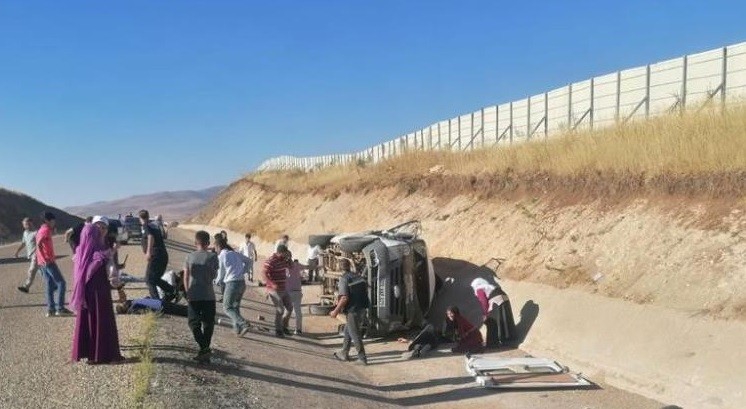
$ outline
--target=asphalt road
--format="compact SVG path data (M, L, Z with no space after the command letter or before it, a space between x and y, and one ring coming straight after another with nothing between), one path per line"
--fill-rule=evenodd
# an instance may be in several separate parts
M244 338L237 338L228 327L217 327L213 341L215 356L210 364L199 364L191 360L197 349L184 317L166 315L158 320L158 329L153 349L156 371L145 407L162 408L274 408L297 407L323 408L336 407L359 408L399 407L520 408L626 408L659 409L663 404L603 385L587 390L497 392L477 388L463 370L463 358L438 350L426 359L404 362L399 356L406 346L391 339L368 340L366 347L371 365L365 367L337 361L330 355L342 342L335 332L338 322L328 317L304 317L304 335L277 339L271 326L273 310L260 287L249 287L242 308L243 315L255 325ZM127 398L132 388L134 365L94 366L69 362L73 318L45 318L44 284L38 278L29 295L15 290L25 277L26 261L12 258L14 247L0 247L0 371L0 408L45 408L49 407L100 408L132 407ZM192 250L192 232L174 230L168 244L171 268L179 269L187 253ZM140 333L140 316L116 316L125 357L134 355L136 346L133 340ZM129 254L127 271L136 276L142 276L144 261L138 245L123 247L122 254ZM55 243L60 255L59 264L68 282L68 294L72 289L69 250L58 238ZM130 298L145 295L144 284L129 284L126 290ZM306 285L304 304L314 303L318 288ZM521 354L519 349L497 354Z
M38 274L29 294L22 293L16 289L25 280L28 263L27 259L17 259L13 257L17 245L0 247L0 372L0 408L40 408L59 407L82 408L102 407L111 408L128 408L130 404L127 399L132 388L133 364L107 365L88 365L84 363L70 363L70 354L74 317L46 317L45 286L42 277ZM135 357L133 338L139 334L140 327L138 317L117 317L119 332L123 353L126 357ZM67 292L68 300L72 290L70 248L58 237L55 242L59 266L67 282ZM143 290L131 289L130 294L136 294Z

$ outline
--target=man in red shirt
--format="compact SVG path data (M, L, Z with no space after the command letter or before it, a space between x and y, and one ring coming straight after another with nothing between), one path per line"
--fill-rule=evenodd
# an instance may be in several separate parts
M266 282L267 292L275 307L275 332L277 337L282 338L286 335L289 335L288 324L293 309L292 305L292 301L286 289L286 282L291 260L291 255L287 247L283 244L279 244L275 253L267 259L264 265L264 273Z
M36 235L36 242L37 248L36 255L38 264L44 275L46 282L46 298L48 309L46 317L58 316L68 316L73 315L71 311L65 308L65 302L66 282L57 266L53 243L52 236L56 222L56 218L54 214L46 211L43 215L43 223ZM55 304L54 291L58 291L57 301Z

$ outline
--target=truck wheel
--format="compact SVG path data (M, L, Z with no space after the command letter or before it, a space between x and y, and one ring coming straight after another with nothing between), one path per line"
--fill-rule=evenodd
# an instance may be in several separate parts
M312 304L314 305L310 305L310 314L312 315L319 316L323 316L328 315L332 311L334 307L332 305Z
M339 240L339 246L342 251L350 253L359 252L369 244L373 242L379 238L373 237L368 237L364 236L360 237L353 236L351 237L346 237Z
M330 243L333 237L337 236L333 234L320 234L318 235L309 235L308 242L309 246L313 247L319 245L322 249L327 247Z

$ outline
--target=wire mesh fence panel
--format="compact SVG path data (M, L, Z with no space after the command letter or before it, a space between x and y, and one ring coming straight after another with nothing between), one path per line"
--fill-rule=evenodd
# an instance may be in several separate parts
M713 103L746 101L746 42L591 78L520 100L487 107L432 124L370 148L353 153L301 158L282 156L266 160L257 170L303 169L310 170L342 164L376 163L414 150L472 149L500 144L520 143L562 133L574 129L600 128L637 119L694 109Z

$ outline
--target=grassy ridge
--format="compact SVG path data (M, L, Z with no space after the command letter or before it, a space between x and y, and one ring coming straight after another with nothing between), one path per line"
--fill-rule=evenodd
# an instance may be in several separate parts
M410 178L414 175L428 175L436 165L439 173L458 176L502 175L509 173L520 175L546 174L561 178L592 175L643 175L644 179L675 179L681 176L720 175L746 171L746 106L738 105L724 111L709 109L685 115L671 115L599 130L569 133L546 140L508 146L493 147L467 152L439 151L416 151L373 165L354 165L330 167L310 173L298 172L266 172L249 175L247 179L283 191L307 191L311 189L344 189L356 186Z

